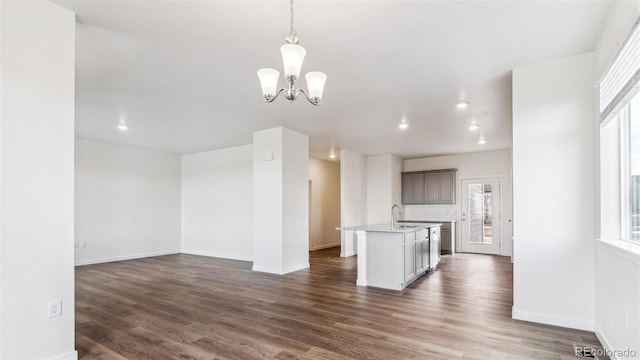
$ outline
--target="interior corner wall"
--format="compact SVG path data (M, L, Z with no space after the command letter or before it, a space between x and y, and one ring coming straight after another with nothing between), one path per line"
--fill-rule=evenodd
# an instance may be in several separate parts
M594 80L595 86L599 83L621 49L631 30L640 16L640 0L619 0L614 2L611 10L601 32L594 52L595 58L595 72L596 76Z
M595 228L594 183L594 131L592 125L594 114L594 55L589 53L537 65L515 69L513 73L513 162L514 230L514 295L513 318L593 331L595 318L594 251Z
M309 153L308 136L283 127L283 181L282 185L284 189L283 196L283 272L287 273L309 267L309 189L308 185L309 173Z
M287 128L277 127L276 128L253 132L253 270L278 274L286 274L309 266L308 253L309 244L308 197L309 162L308 137Z
M466 178L493 177L498 175L501 179L501 187L500 191L501 199L501 238L500 256L512 256L512 236L512 181L511 177L512 157L512 150L502 150L481 152L453 155L439 156L404 160L404 171L422 171L454 168L458 169L456 176L456 204L450 205L406 205L404 218L414 220L456 221L456 234L461 234L460 224L461 194L461 179ZM461 236L456 236L456 249L461 249Z
M180 252L181 224L181 179L179 155L99 142L83 139L76 139L76 181L75 194L76 244L76 265L88 264L178 253Z
M182 253L249 261L253 261L253 212L253 154L252 145L234 147L185 155L181 157L182 191Z
M75 55L75 14L46 1L1 1L0 6L0 41L2 45L0 68L2 79L0 121L0 340L0 359L54 359L65 360L78 359L74 347L74 269L73 265L74 211L74 149ZM48 301L61 300L61 316L48 318Z
M365 156L346 149L341 149L340 155L341 223L341 227L362 225L367 223L367 171L366 167L367 163ZM354 231L341 231L341 256L346 257L356 255L357 251L356 235Z
M317 159L309 158L309 179L311 183L311 199L309 219L310 229L310 233L309 246L311 251L333 247L340 246L340 232L336 230L340 225L340 167L339 163Z

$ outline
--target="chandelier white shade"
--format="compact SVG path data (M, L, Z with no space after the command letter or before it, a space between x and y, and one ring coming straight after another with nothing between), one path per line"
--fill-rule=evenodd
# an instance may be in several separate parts
M306 51L302 46L298 45L299 40L293 27L293 0L290 0L290 32L288 37L286 37L286 44L281 47L281 52L283 61L285 78L288 86L285 88L278 88L278 81L280 73L276 70L271 68L263 68L257 71L260 82L264 99L268 102L272 102L282 93L284 93L285 98L292 102L297 99L299 92L303 94L311 104L318 105L322 98L324 87L327 77L324 73L315 71L307 73L305 76L308 88L308 92L295 87L295 83L299 79L302 65L306 55Z
M286 44L281 47L281 51L284 65L284 70L285 76L294 76L299 79L299 77L303 61L306 55L306 50L302 46L294 44Z
M259 70L258 69L258 74L262 88L263 96L275 96L277 89L278 81L280 74L277 70L269 68L264 68Z
M305 76L308 87L309 97L321 99L323 93L324 87L327 77L327 75L321 72L315 71L313 72L308 72Z

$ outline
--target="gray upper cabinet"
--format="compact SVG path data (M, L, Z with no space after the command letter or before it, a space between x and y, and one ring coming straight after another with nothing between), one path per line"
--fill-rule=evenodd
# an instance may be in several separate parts
M425 177L423 172L416 173L402 173L402 204L425 204L424 179Z
M438 170L418 172L412 172L402 173L402 204L455 204L456 178L456 173L457 169L446 169L444 170Z
M454 171L447 171L445 172L440 172L436 173L438 178L438 204L455 204L455 185L456 177Z
M439 204L439 190L438 192L439 186L439 173L425 173L425 182L424 186L425 200L424 204Z

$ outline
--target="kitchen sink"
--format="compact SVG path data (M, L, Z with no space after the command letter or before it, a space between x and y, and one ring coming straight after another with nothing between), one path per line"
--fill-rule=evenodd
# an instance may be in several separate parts
M402 224L400 225L396 225L395 224L394 229L408 229L420 227L416 225L406 225Z

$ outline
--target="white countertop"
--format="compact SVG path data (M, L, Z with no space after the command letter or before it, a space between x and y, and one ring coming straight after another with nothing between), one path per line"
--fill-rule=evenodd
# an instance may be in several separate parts
M389 232L402 233L413 232L420 229L424 229L436 226L441 226L441 223L425 223L421 222L419 226L412 226L404 227L403 224L397 224L393 228L390 223L378 224L371 224L355 226L351 226L342 228L336 228L336 230L366 231L371 232Z
M418 220L405 219L401 220L398 220L399 223L446 223L453 223L457 221L455 220Z

